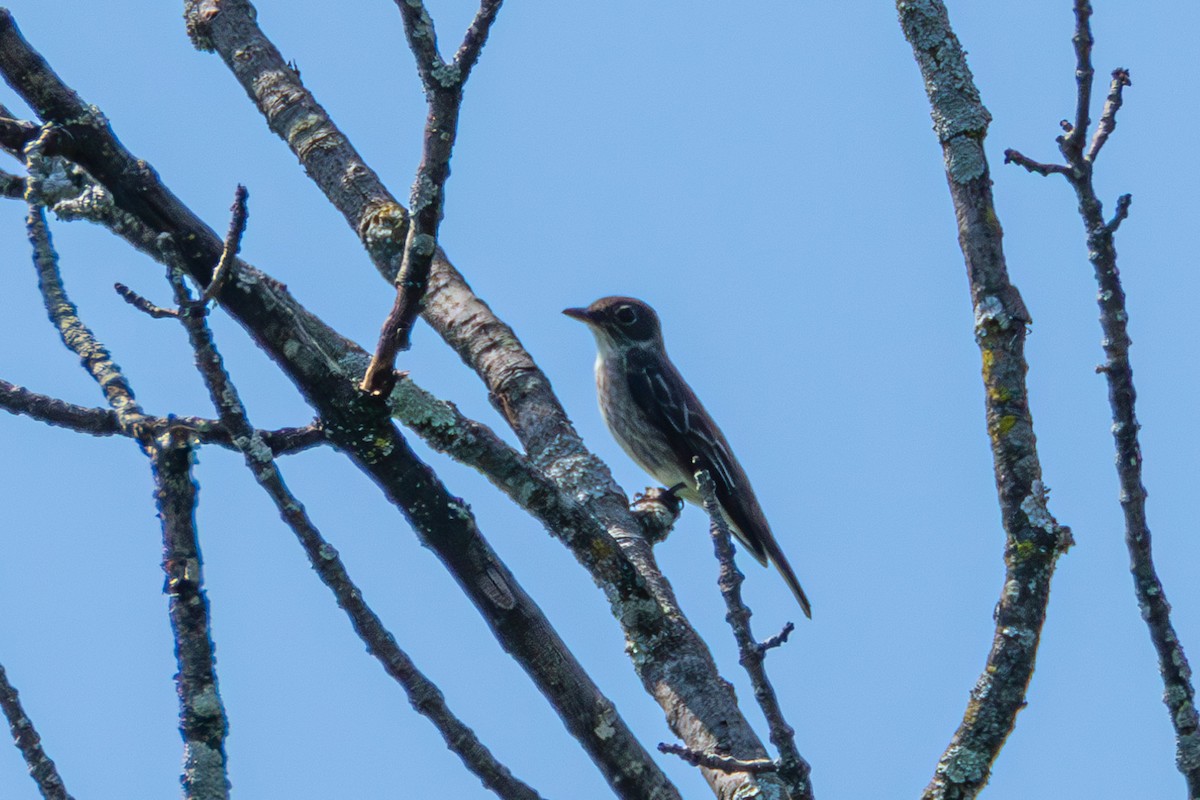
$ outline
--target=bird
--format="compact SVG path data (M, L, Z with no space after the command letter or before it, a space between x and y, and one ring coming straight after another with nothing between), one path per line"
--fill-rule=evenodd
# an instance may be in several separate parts
M668 356L658 315L650 305L633 297L611 296L597 300L585 308L565 308L564 315L586 323L597 341L595 372L599 405L607 427L626 454L655 479L686 501L704 506L694 473L706 469L714 483L720 510L732 533L762 565L775 564L806 616L811 618L811 605L792 568L772 532L746 474L722 432Z

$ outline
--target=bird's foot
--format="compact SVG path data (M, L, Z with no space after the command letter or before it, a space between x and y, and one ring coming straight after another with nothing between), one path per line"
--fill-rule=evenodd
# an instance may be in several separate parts
M652 544L657 544L666 538L682 511L683 501L675 494L686 486L682 483L668 489L660 487L649 487L642 493L636 494L630 507L632 512L641 524L646 537Z

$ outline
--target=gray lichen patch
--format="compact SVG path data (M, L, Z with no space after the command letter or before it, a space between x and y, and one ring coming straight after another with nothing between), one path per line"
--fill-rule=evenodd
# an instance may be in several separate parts
M425 391L406 378L402 378L396 382L387 402L392 415L408 426L418 430L436 431L443 435L454 435L458 428L458 418L451 406Z
M1006 310L1002 301L998 297L991 295L986 295L976 305L974 309L974 324L977 337L985 337L992 322L1002 330L1008 330L1013 320Z
M189 697L188 702L194 713L200 716L214 718L223 715L223 707L215 686L209 683L201 691Z
M983 176L987 170L987 163L981 143L973 137L965 135L960 135L952 138L945 142L944 151L947 172L953 181L960 183L965 183Z
M987 754L961 746L950 747L937 769L952 783L976 783L980 781L986 776L990 762Z

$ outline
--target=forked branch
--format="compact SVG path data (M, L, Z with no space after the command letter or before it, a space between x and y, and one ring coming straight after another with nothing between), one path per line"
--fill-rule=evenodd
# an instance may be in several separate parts
M410 194L409 221L400 270L396 278L397 298L383 325L376 349L361 386L364 391L387 394L394 382L393 370L397 353L409 347L412 326L420 312L437 248L438 232L443 213L445 190L466 80L477 60L503 0L483 0L452 63L446 64L438 52L434 25L421 0L395 0L402 16L407 40L415 58L428 105L428 114L424 132L422 157Z
M1093 35L1090 28L1091 6L1087 0L1074 0L1077 91L1077 125L1059 143L1068 167L1060 172L1074 189L1085 231L1088 254L1099 289L1097 296L1105 361L1098 369L1107 381L1120 492L1119 496L1125 520L1125 535L1136 597L1155 649L1164 686L1164 699L1176 736L1177 766L1187 782L1190 798L1200 798L1200 722L1195 705L1195 691L1188 661L1170 617L1170 607L1154 564L1145 506L1147 494L1143 482L1135 390L1130 359L1129 314L1118 267L1114 239L1121 222L1127 218L1132 197L1127 193L1118 198L1113 218L1106 222L1093 182L1094 161L1115 128L1117 111L1122 107L1124 89L1132 85L1128 69L1114 69L1101 116L1086 154L1083 149L1091 97Z

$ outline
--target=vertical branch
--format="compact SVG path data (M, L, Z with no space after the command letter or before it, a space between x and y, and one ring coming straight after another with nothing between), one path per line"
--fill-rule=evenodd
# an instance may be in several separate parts
M730 531L716 494L716 488L707 470L700 470L695 475L710 523L714 547L720 566L719 585L728 610L726 618L732 627L739 651L739 661L749 676L755 697L769 725L771 741L779 752L777 770L793 800L812 800L814 795L809 776L812 769L796 748L793 728L786 721L776 693L766 673L764 662L769 648L754 639L750 624L751 611L741 597L741 587L744 577L736 566Z
M1072 39L1077 61L1077 65L1075 73L1077 88L1075 119L1073 124L1064 121L1063 127L1066 133L1060 142L1060 148L1069 161L1078 159L1083 149L1090 120L1090 99L1094 77L1094 70L1090 55L1094 43L1089 22L1092 10L1089 0L1073 0L1076 20L1075 32Z
M180 729L185 744L181 781L185 800L223 800L230 796L224 742L228 727L223 705L218 692L213 644L210 635L209 606L203 587L202 561L196 532L194 515L197 498L197 487L192 476L194 449L185 431L169 430L154 441L151 457L155 487L155 498L163 531L163 563L170 620L175 639L178 670L176 682L180 705Z
M42 748L40 737L21 705L17 692L8 679L4 668L0 665L0 706L8 722L14 743L21 752L30 773L45 800L73 800L72 796L68 793L54 763Z
M1142 459L1130 356L1129 317L1113 239L1120 223L1127 217L1132 196L1125 194L1118 199L1114 218L1106 222L1093 182L1093 168L1096 157L1116 126L1116 115L1123 102L1123 90L1132 84L1127 69L1114 69L1100 121L1085 155L1082 146L1087 130L1078 127L1059 143L1067 164L1058 170L1074 189L1085 231L1088 254L1096 278L1105 363L1098 368L1107 382L1126 541L1137 602L1155 648L1164 689L1164 699L1176 736L1176 765L1186 780L1190 798L1200 798L1200 717L1197 713L1191 669L1170 617L1171 608L1153 562L1150 533L1145 509L1147 493L1142 480ZM1091 5L1085 0L1075 0L1075 26L1076 76L1092 73L1091 50L1093 39L1090 27ZM1078 79L1077 103L1085 120L1090 102L1091 83ZM1007 150L1005 159L1030 169L1031 160L1015 150Z
M975 333L982 357L988 430L991 440L997 489L1006 537L1005 556L1006 578L995 614L995 634L985 667L976 684L959 727L938 764L924 798L973 798L986 784L994 762L1024 706L1049 599L1049 589L1057 558L1071 543L1070 530L1058 524L1048 510L1028 400L1024 346L1029 314L1008 276L983 144L990 117L982 102L942 0L897 0L900 23L924 78L935 130L942 146L949 187L956 214L975 314Z
M42 206L35 204L40 198L41 165L36 142L26 150L29 172L27 228L45 307L66 346L78 355L84 367L102 388L123 429L128 429L151 460L164 536L164 566L179 669L176 679L181 706L181 731L185 744L184 771L181 777L187 800L220 800L229 796L223 742L226 729L224 711L217 693L212 643L208 631L207 603L201 589L200 563L194 528L195 486L191 478L192 450L184 432L170 429L153 439L145 425L148 419L134 399L132 388L109 352L78 316L78 311L66 293Z
M428 114L424 131L422 155L410 197L410 216L400 270L396 278L397 295L394 305L383 325L378 345L362 383L363 390L387 394L395 380L391 378L397 353L409 348L411 329L421 309L437 247L437 237L444 206L445 185L450 173L450 160L455 142L464 86L485 42L503 0L483 0L453 62L447 65L438 53L434 25L421 0L395 0L402 16L407 40L414 55L428 105Z

